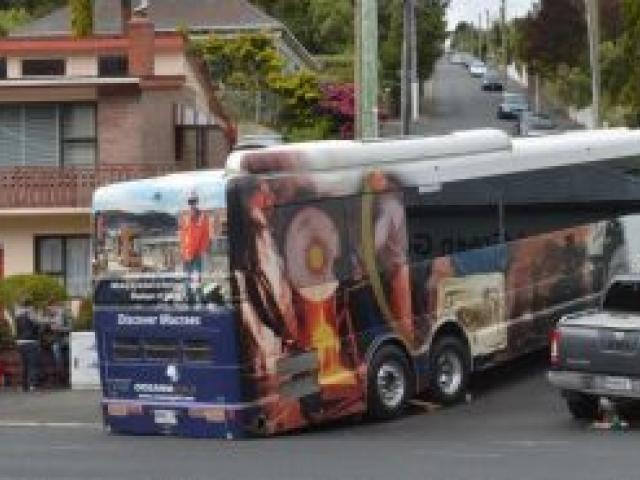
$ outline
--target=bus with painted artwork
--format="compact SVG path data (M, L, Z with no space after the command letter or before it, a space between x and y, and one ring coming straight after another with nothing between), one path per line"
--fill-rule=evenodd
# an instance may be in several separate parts
M232 153L224 171L200 171L111 185L97 190L94 199L94 282L95 322L99 351L105 425L114 432L231 438L273 434L362 413L381 420L399 415L413 395L423 394L447 406L463 399L471 374L545 346L549 329L562 314L595 305L607 279L636 263L629 236L640 201L640 132L624 130L569 133L543 139L512 139L499 131L481 130L430 138L361 142L340 141L276 146Z

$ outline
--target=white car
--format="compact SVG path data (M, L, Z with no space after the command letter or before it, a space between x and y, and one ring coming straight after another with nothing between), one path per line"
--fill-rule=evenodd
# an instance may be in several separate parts
M486 65L482 62L476 62L472 63L469 69L470 74L474 77L482 77L487 73L487 69Z

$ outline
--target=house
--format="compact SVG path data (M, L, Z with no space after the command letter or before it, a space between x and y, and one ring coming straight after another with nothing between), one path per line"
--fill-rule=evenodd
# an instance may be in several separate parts
M92 193L97 186L123 180L159 175L180 170L221 167L234 141L235 128L217 101L216 93L205 64L191 55L183 35L169 29L157 29L143 11L132 14L127 0L122 0L119 32L97 31L87 38L76 39L63 32L53 35L33 31L31 35L0 39L0 275L37 272L56 276L64 283L72 297L80 298L90 293L90 208Z
M287 68L293 71L303 68L314 70L318 68L317 62L284 24L263 12L246 0L145 0L143 4L148 4L148 16L155 24L158 32L188 31L191 37L207 36L213 33L220 35L235 35L241 33L265 33L270 35L285 61ZM94 0L94 22L96 34L121 34L121 23L120 18L127 15L131 8L131 0L124 2L117 0ZM14 36L40 36L69 35L70 15L69 7L63 7L46 16L31 23L11 34Z

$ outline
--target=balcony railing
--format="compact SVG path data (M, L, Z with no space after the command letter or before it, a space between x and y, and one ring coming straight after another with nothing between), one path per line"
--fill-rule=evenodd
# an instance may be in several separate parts
M0 209L49 208L86 208L90 207L94 190L98 187L122 181L145 178L171 173L177 170L176 165L160 165L125 164L121 165L104 165L92 167L0 167Z

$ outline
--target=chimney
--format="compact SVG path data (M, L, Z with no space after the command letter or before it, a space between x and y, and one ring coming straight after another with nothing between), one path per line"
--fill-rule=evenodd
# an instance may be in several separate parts
M124 36L128 35L128 31L129 23L132 18L132 5L131 0L121 0L121 22L122 32Z
M143 77L149 77L154 75L155 51L155 27L153 23L147 16L147 8L137 8L128 23L127 34L129 38L129 71L132 76ZM143 6L147 7L147 2L143 2Z

